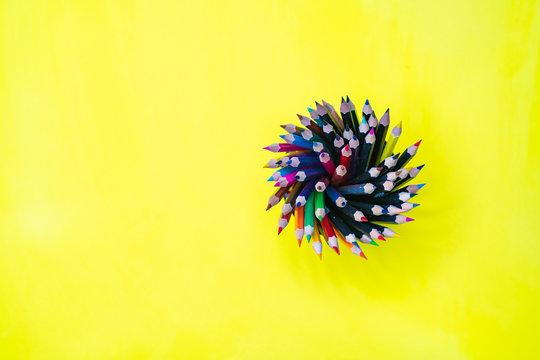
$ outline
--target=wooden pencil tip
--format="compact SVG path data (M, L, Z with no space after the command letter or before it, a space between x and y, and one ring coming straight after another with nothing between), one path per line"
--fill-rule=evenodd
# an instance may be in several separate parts
M317 255L322 262L322 252L321 254L317 254Z
M419 140L416 144L415 142L414 146L418 147L420 144L422 140L423 139Z
M367 258L363 252L361 252L360 255L362 257L366 260L367 260Z
M386 239L381 235L377 237L379 238L377 239L384 241L386 241Z
M395 237L400 237L402 236L396 233L392 236Z
M302 239L297 239L299 247L301 247Z

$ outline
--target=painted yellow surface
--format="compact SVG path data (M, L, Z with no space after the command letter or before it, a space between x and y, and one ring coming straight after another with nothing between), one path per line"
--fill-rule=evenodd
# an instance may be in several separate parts
M1 1L0 14L0 359L538 359L540 276L540 146L538 142L540 114L540 4L530 1L249 2L221 1ZM278 209L263 212L273 187L265 182L271 171L261 167L271 155L260 148L278 140L279 125L297 121L295 115L322 98L337 105L342 94L361 104L367 96L379 115L390 106L392 124L403 121L404 132L398 149L424 139L413 164L427 163L418 180L429 183L416 199L423 204L410 214L418 221L397 227L402 237L376 247L364 247L368 262L345 251L339 257L324 247L322 263L307 245L299 250L291 227L276 237Z

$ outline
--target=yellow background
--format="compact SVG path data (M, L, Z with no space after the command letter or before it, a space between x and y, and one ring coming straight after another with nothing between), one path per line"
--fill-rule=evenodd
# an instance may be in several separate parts
M534 2L486 1L245 2L83 1L1 1L0 5L0 359L481 359L538 358L540 278L539 204L540 164L539 126L540 114L540 4ZM278 239L276 234L279 209L263 212L273 188L266 180L272 171L261 168L271 154L260 149L278 139L281 124L298 121L295 115L322 98L338 106L341 95L349 94L358 106L368 97L378 115L390 106L392 123L403 120L404 130L399 149L424 139L414 164L427 163L418 180L429 183L416 199L423 204L410 214L418 221L397 227L402 236L375 247L364 247L368 262L347 252L338 257L325 247L321 263L308 245L299 249L290 226Z

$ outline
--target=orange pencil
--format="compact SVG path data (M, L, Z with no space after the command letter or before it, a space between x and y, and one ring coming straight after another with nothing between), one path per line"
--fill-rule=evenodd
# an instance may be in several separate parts
M295 215L296 219L296 225L295 234L300 248L302 240L304 233L304 206L299 206L301 207L296 207Z

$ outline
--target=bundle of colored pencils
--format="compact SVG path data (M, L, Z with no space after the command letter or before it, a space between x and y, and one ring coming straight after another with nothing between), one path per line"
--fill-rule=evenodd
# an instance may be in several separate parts
M277 169L268 180L276 182L277 191L269 198L267 210L283 201L282 212L278 225L278 234L288 225L293 215L295 219L295 234L300 246L304 235L317 254L322 259L322 240L339 255L339 241L355 254L367 259L359 243L377 245L376 241L398 236L386 224L400 224L414 220L402 214L419 205L409 202L423 185L406 185L410 180L416 177L424 165L413 167L405 167L418 150L421 140L410 146L404 152L395 154L394 149L402 131L401 122L390 131L389 109L378 120L367 99L360 115L351 100L341 98L340 115L328 102L316 103L316 109L307 108L311 117L298 115L302 127L290 124L280 126L288 133L280 137L286 142L273 144L263 149L283 154L269 161L264 167Z

